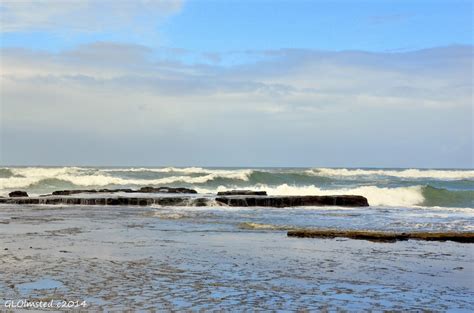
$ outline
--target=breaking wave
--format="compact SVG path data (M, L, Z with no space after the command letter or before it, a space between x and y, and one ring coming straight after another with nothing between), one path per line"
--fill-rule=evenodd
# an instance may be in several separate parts
M215 172L215 170L206 169L199 167L179 168L175 167L157 168L145 168L120 168L102 169L102 171L107 172L143 172L166 173L175 173L196 174L211 174Z
M393 170L380 170L358 169L348 169L318 168L307 170L307 174L328 177L342 177L365 176L385 176L401 178L422 179L422 178L435 179L474 179L474 170L435 170L415 169Z
M329 189L324 189L314 186L291 186L287 184L283 184L275 187L261 185L252 187L251 190L267 191L268 195L360 195L366 197L371 206L389 206L398 207L429 206L458 207L474 207L474 191L469 190L455 191L420 185L416 186L389 188L373 186L364 186L351 188ZM212 193L229 189L228 187L221 186L214 190L202 188L197 188L198 191L204 193Z
M242 189L265 190L270 195L328 195L349 194L366 196L371 206L398 206L402 207L421 206L462 207L474 207L474 170L469 170L379 169L287 168L252 169L191 167L183 168L172 167L158 168L104 168L82 167L2 167L0 171L0 191L3 196L13 189L23 189L32 194L40 194L62 189L116 187L163 186L182 186L192 188L202 193L211 193L231 189Z
M26 188L33 186L38 187L42 185L50 185L51 180L59 181L65 184L71 184L83 187L91 187L96 186L100 187L114 185L126 186L133 185L159 185L180 183L189 184L200 184L215 180L220 178L233 180L248 181L252 171L250 170L240 170L232 171L218 170L205 172L205 175L195 176L171 176L152 179L136 179L117 176L107 175L108 170L101 170L74 168L66 167L68 168L15 168L10 170L13 176L5 177L0 178L0 185L1 189ZM174 172L174 170L168 172Z

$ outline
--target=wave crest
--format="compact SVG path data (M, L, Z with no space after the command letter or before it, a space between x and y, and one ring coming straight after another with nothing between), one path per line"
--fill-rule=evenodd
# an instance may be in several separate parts
M422 205L425 199L423 195L423 186L400 187L394 188L386 188L374 186L365 186L352 188L330 189L322 189L315 186L291 186L287 184L283 184L275 187L263 185L252 187L249 189L260 191L267 191L268 195L272 196L293 195L360 195L366 197L370 205L375 206L411 206ZM203 188L197 188L197 192L208 193L212 193L229 189L227 186L219 186L216 190L212 190Z
M101 174L85 175L67 168L61 169L45 169L30 171L23 169L20 172L15 170L15 174L22 175L17 177L0 178L0 184L1 188L26 188L34 185L38 185L47 180L53 179L71 183L78 186L97 186L120 185L124 186L133 185L159 185L179 183L192 184L201 184L221 178L235 180L248 181L252 171L250 170L228 171L219 171L200 176L173 176L154 179L134 179L111 176Z
M402 178L411 178L420 179L424 178L433 179L474 179L474 170L426 170L416 169L394 170L380 170L358 169L348 169L340 168L342 169L324 168L316 168L305 171L309 174L317 176L329 176L344 177L367 176L386 176Z

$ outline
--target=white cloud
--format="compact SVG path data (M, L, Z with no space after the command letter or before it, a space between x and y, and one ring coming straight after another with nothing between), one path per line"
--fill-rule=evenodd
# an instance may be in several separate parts
M137 27L149 27L153 26L165 17L178 13L182 7L182 0L122 0L118 1L108 0L74 0L70 1L58 0L1 0L0 5L0 30L4 32L10 32L34 30L79 31L95 31L121 28Z
M472 47L457 46L405 53L327 52L292 50L253 52L248 54L259 54L257 62L230 66L209 65L204 63L190 64L166 57L161 53L143 46L100 42L60 53L38 52L21 49L3 49L1 53L1 88L2 126L7 133L28 133L34 137L48 130L62 136L83 136L102 137L106 143L121 137L133 141L146 135L153 139L157 150L172 159L172 149L165 153L158 146L174 138L176 146L199 142L199 149L213 149L217 139L221 151L208 154L225 159L224 152L233 153L234 158L243 160L256 152L261 159L284 160L291 151L282 151L282 156L274 155L279 147L291 146L293 150L305 154L295 159L308 165L314 153L328 165L341 159L333 155L344 147L363 165L401 165L389 163L373 163L378 157L392 161L394 154L404 154L420 161L419 166L428 166L425 154L441 153L437 147L443 147L443 154L430 159L433 165L466 166L472 159ZM3 138L9 158L14 159L19 144ZM225 62L226 54L217 56ZM77 154L87 159L86 152Z

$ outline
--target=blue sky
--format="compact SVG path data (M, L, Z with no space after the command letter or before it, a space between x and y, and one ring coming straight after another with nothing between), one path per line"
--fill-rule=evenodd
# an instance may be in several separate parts
M2 123L0 164L155 165L277 166L473 167L472 64L472 1L145 1L6 1L0 1L1 119ZM43 146L44 138L54 138L53 145ZM58 149L72 142L70 150Z
M37 49L58 50L89 42L102 41L132 42L153 47L167 46L197 51L225 52L231 50L262 50L286 48L299 48L331 50L400 51L455 44L472 44L472 1L288 1L197 1L182 2L180 12L168 18L160 19L139 11L133 17L133 22L108 28L70 32L73 28L66 24L52 27L39 24L2 34L2 46L24 46ZM87 17L80 16L82 10L75 18L87 21ZM148 36L142 36L142 31L146 31ZM88 10L100 10L93 6ZM147 25L140 30L139 24ZM133 31L133 23L138 29Z
M471 2L446 1L442 2L430 1L419 2L415 1L237 1L230 2L224 1L195 1L186 4L182 13L169 21L164 28L171 43L177 46L189 49L218 51L248 49L266 50L290 47L329 50L356 50L383 51L399 49L416 49L458 43L472 43L472 6Z
M1 46L18 46L55 51L94 41L109 41L132 42L154 47L169 46L204 52L223 52L231 50L262 50L286 48L302 48L328 50L348 50L385 51L412 50L454 44L472 44L472 1L271 1L191 1L183 3L179 13L163 21L155 21L155 15L147 16L146 12L137 12L132 23L117 26L112 29L96 29L71 32L71 27L46 27L40 24L12 32L3 32ZM141 36L141 31L133 31L133 22L137 25L145 24L152 36ZM92 6L90 10L101 10Z

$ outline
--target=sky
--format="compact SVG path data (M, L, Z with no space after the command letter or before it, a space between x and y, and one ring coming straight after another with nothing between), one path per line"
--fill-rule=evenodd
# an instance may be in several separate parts
M237 1L172 0L166 1L140 0L0 1L0 165L195 166L384 167L473 168L473 5L471 1L387 1L302 1L241 0Z

